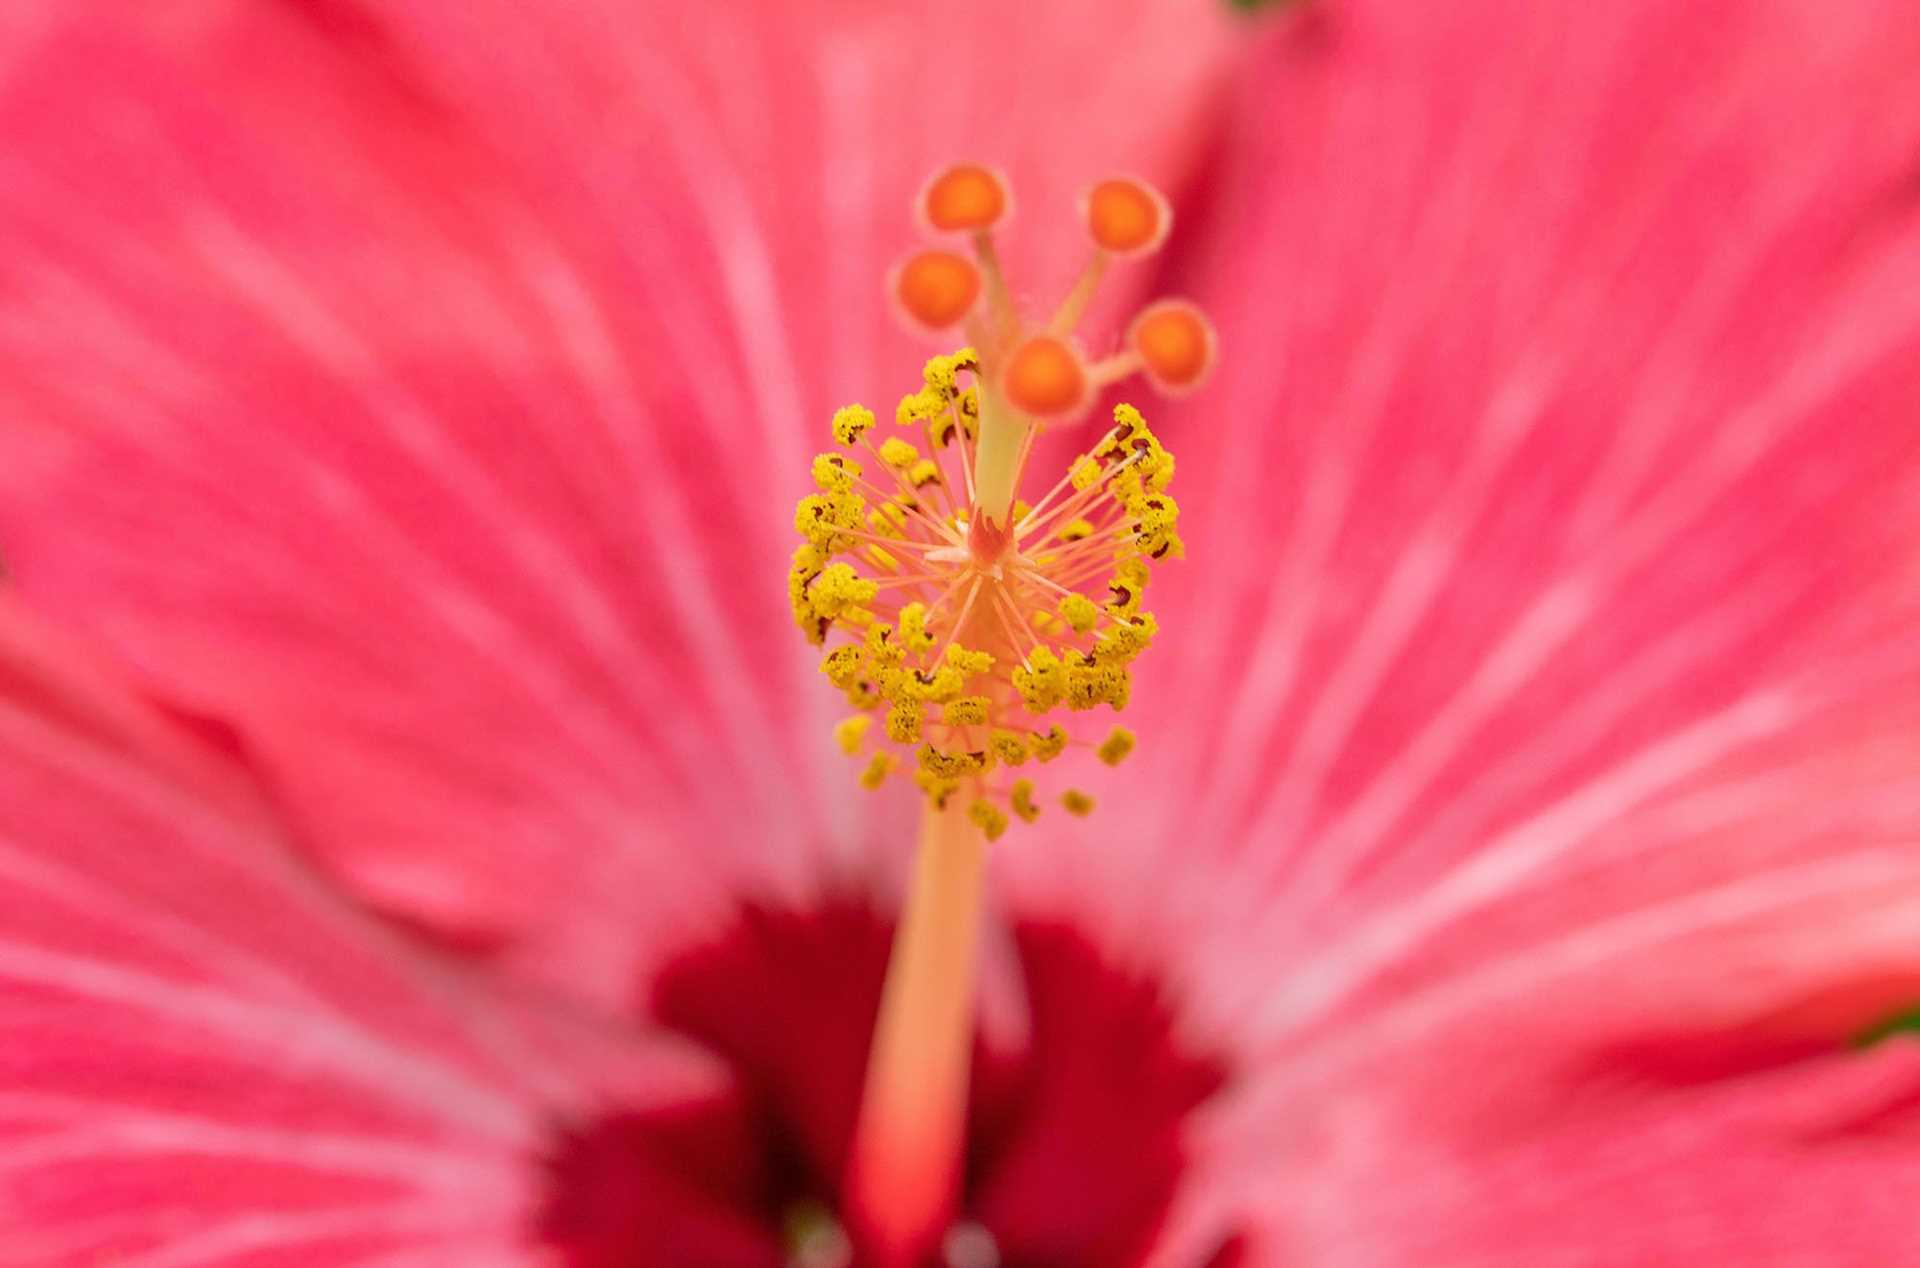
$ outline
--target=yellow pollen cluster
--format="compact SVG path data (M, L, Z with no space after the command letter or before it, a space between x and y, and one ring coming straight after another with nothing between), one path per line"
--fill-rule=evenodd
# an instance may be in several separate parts
M1151 645L1159 626L1141 602L1156 561L1181 554L1177 505L1167 492L1175 463L1137 409L1116 407L1111 428L1035 503L1015 502L999 534L982 544L974 495L979 442L980 360L965 349L927 363L921 389L903 399L894 416L901 433L875 442L873 413L856 405L838 411L831 428L842 449L819 454L811 466L816 492L799 499L794 524L801 539L788 578L794 625L823 649L820 670L853 711L833 729L836 743L857 765L859 783L876 789L896 772L909 774L935 806L961 796L973 823L994 839L1013 821L1034 822L1044 808L1031 771L1078 745L1110 765L1124 759L1136 743L1132 732L1113 726L1104 738L1076 738L1067 728L1073 714L1127 706L1133 662ZM1094 803L1085 793L1064 788L1053 795L1068 813L1086 814Z

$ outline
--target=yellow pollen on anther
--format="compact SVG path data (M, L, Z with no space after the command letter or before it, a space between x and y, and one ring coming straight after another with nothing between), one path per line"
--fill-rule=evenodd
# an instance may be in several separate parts
M835 740L844 753L850 756L858 755L861 750L865 737L873 722L871 715L858 714L845 719L836 725L834 729Z
M992 803L984 799L977 799L968 808L969 818L978 826L989 841L997 840L1004 832L1008 824L1007 814Z
M1096 751L1100 760L1110 766L1117 766L1131 753L1136 743L1136 736L1124 727L1115 726Z
M883 785L886 779L899 765L899 760L893 752L881 750L873 753L866 767L862 771L858 781L867 789L877 789Z
M1169 390L1182 391L1202 379L1213 358L1212 332L1196 308L1177 301L1150 306L1132 322L1119 354L1089 364L1074 332L1111 261L1156 247L1172 217L1165 200L1146 183L1116 177L1093 187L1082 206L1094 259L1067 295L1043 315L1026 311L1003 273L992 239L1011 207L1011 193L995 171L960 163L936 176L921 192L922 223L956 237L943 247L908 254L891 279L896 307L913 327L959 326L972 346L927 360L917 386L899 399L888 436L874 436L875 413L859 404L835 412L829 430L838 447L812 459L810 489L795 505L796 548L787 577L794 624L821 652L820 670L854 712L833 727L835 746L859 763L858 782L872 789L904 773L937 808L955 802L989 839L1040 814L1041 788L1058 769L1118 763L1136 746L1132 731L1076 717L1119 711L1130 701L1134 671L1159 631L1142 598L1158 564L1181 557L1180 507L1169 492L1175 462L1141 412L1128 404L1071 460L1030 483L1024 477L1042 431L1083 411L1096 392L1137 371ZM1090 794L1056 786L1049 794L1074 815L1092 810Z

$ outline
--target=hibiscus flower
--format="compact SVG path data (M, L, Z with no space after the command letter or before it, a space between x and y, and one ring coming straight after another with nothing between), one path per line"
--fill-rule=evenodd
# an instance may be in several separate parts
M1074 192L1116 169L1157 180L1177 216L1165 275L1116 273L1085 328L1114 331L1147 293L1187 292L1213 313L1225 357L1210 387L1179 407L1134 397L1178 458L1187 558L1153 575L1160 634L1126 705L1139 745L1119 778L1088 765L1093 815L1049 814L994 844L961 1203L934 1255L950 1264L1899 1263L1920 1252L1907 1212L1920 1064L1894 1033L1919 992L1920 446L1917 32L1894 5L1335 1L1257 27L1203 6L1055 6L906 14L841 4L690 11L571 6L153 5L136 18L24 5L2 20L0 541L10 584L0 612L0 1260L28 1264L826 1264L848 1259L840 1186L920 792L901 780L868 793L832 734L843 711L783 605L793 508L837 406L913 390L927 350L890 331L880 289L924 174L953 156L1000 163L1019 202L1006 266L1042 299L1064 293L1083 261ZM1061 461L1098 438L1062 425Z

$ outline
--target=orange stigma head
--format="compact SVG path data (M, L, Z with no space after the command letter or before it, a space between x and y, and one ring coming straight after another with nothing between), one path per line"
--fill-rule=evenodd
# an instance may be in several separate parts
M1116 256L1135 257L1148 255L1158 250L1171 228L1172 214L1166 200L1157 189L1143 181L1127 177L1114 177L1099 182L1082 197L1082 208L1089 235L1098 249Z
M1090 381L1084 361L1068 340L1048 334L1032 335L1012 349L1006 358L999 387L1007 402L1024 414L1049 420L1069 417L1081 411L1089 401Z
M1211 324L1197 306L1182 300L1162 300L1148 306L1133 320L1127 335L1128 349L1136 356L1148 380L1165 395L1178 396L1195 390L1204 382L1217 358L1217 341Z
M943 233L988 231L1000 224L1009 214L1011 199L1007 183L995 170L980 164L960 162L936 174L924 187L919 200L921 215L931 229Z
M897 266L891 278L889 289L901 313L910 325L929 334L947 330L959 324L973 309L981 291L980 273L974 263L965 257L942 250L925 250L915 254Z

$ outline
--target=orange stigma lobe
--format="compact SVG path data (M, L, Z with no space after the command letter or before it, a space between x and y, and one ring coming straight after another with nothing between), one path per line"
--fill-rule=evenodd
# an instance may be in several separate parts
M937 174L925 187L921 201L923 215L931 227L940 232L984 231L992 228L1005 217L1010 201L1006 184L997 173L980 164L963 163L954 165Z
M1013 349L1007 359L1001 384L1003 396L1019 411L1041 418L1057 418L1073 413L1087 402L1089 378L1081 359L1065 339L1043 334L1031 337Z
M981 277L972 260L947 251L927 250L913 255L898 268L893 279L892 292L904 315L915 325L929 332L945 330L957 324L973 309L981 291Z
M1162 244L1171 226L1171 213L1165 200L1156 189L1144 182L1130 178L1118 177L1100 181L1084 198L1084 212L1089 234L1098 248L1115 255L1132 256L1150 254Z
M1139 358L1147 377L1162 393L1177 395L1196 388L1204 380L1216 357L1216 341L1211 325L1197 307L1184 301L1168 300L1152 304L1138 315L1128 333L1128 345Z

